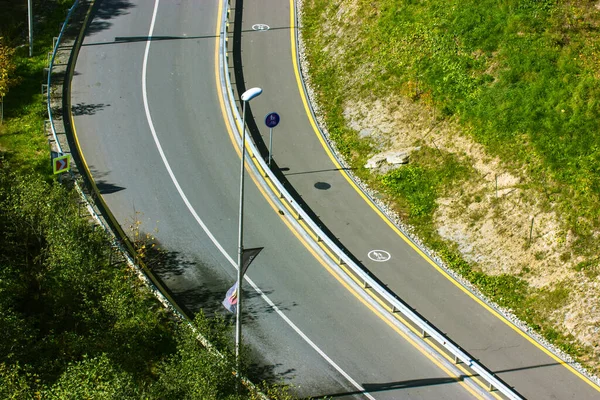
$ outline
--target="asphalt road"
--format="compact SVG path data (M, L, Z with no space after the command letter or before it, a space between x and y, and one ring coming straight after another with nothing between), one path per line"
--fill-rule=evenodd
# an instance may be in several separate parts
M72 83L72 102L76 132L83 154L104 199L124 229L139 221L142 232L151 234L165 253L165 264L154 268L180 303L192 311L202 308L209 313L224 312L220 304L226 291L236 279L233 264L237 249L238 180L239 160L227 131L218 100L215 67L217 2L161 1L154 19L154 1L98 0L78 58ZM294 393L300 396L369 397L379 399L461 399L469 396L463 385L451 378L343 287L301 243L276 210L268 204L251 179L246 179L245 247L265 247L248 272L249 277L273 305L246 283L244 337L256 360L255 375L295 385ZM312 346L299 332L312 340ZM287 323L282 314L295 325Z
M244 78L247 86L261 86L264 90L263 95L252 102L252 110L263 138L267 145L269 132L261 121L267 113L275 111L281 115L280 125L275 128L273 142L274 159L301 198L350 252L393 291L461 346L524 396L533 399L585 399L600 398L600 393L597 387L565 367L565 363L553 357L496 314L487 309L429 263L403 240L350 183L325 150L311 124L304 106L294 71L296 67L291 46L293 36L296 31L290 18L290 1L255 0L251 2L237 0L236 8L243 7L241 54ZM369 259L368 253L373 250L386 250L392 257L388 262L377 262ZM252 28L257 24L265 24L271 28L266 31L257 31Z

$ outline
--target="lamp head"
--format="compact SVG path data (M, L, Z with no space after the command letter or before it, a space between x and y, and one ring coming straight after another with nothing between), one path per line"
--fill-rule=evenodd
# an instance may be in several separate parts
M249 89L242 94L241 96L241 100L245 102L249 101L258 96L262 93L262 89L257 87L256 87Z

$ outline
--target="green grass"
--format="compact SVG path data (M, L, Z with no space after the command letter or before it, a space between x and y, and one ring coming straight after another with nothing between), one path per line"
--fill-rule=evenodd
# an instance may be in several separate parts
M597 277L600 243L592 233L600 229L600 92L600 75L597 71L597 60L600 53L600 17L592 3L580 1L564 2L549 0L512 0L501 2L490 0L413 1L409 0L358 0L351 2L354 12L339 18L340 1L310 0L304 3L302 34L306 45L312 85L331 138L358 176L393 202L396 210L433 251L437 252L448 266L476 285L490 299L507 308L554 344L583 361L592 351L554 328L551 316L553 310L564 305L569 293L565 286L543 291L530 287L522 276L501 275L491 276L482 273L478 267L465 261L453 245L441 240L432 221L438 198L451 195L451 186L472 177L472 169L446 153L425 147L407 166L376 178L362 167L376 147L347 126L343 112L346 97L368 102L377 98L404 97L435 111L437 117L458 123L464 132L484 146L489 155L499 157L506 168L518 175L524 171L530 178L524 185L538 193L542 208L560 213L563 232L573 232L574 241L568 251L569 258L580 256L592 260L581 263L575 268L591 279ZM332 51L344 50L333 58L328 51ZM522 273L530 273L526 265Z
M591 235L593 230L600 228L600 136L593 133L600 131L600 84L596 63L600 42L600 19L592 5L582 2L571 2L572 6L553 1L511 1L499 3L493 0L443 1L426 2L390 0L358 1L358 21L343 21L338 24L353 25L360 40L344 44L349 48L338 62L332 62L323 50L330 42L338 40L334 34L324 36L319 30L321 18L335 20L336 8L321 0L308 2L304 30L310 48L309 60L318 89L335 95L326 99L336 105L325 110L329 119L337 119L342 101L336 80L348 71L365 71L360 78L361 85L345 88L344 92L364 98L402 94L439 110L441 115L454 117L493 155L499 155L506 164L516 169L525 165L533 183L540 191L552 196L547 200L557 202L566 219L567 228L577 235L576 253L582 255L595 254L600 248ZM331 66L320 70L321 59ZM342 130L336 120L334 131ZM353 144L341 143L342 148Z
M5 119L4 123L0 128L0 147L5 153L5 157L16 169L32 169L44 174L51 174L49 146L44 131L44 122L47 117L45 100L41 93L41 81L45 58L40 56L31 59L21 56L17 58L17 73L21 79L21 83L12 89L4 100Z
M583 261L577 264L574 268L578 272L582 271L589 279L595 279L600 273L600 259L591 260Z
M68 9L73 2L72 0L63 0L47 4L43 24L36 25L33 57L28 58L28 46L18 48L15 55L15 62L17 66L15 78L19 83L12 87L4 99L4 123L0 127L0 149L3 153L4 162L9 162L12 168L20 170L33 170L48 176L52 173L50 162L49 148L44 131L44 122L47 118L45 95L41 95L41 84L45 83L43 70L47 66L47 55L52 49L52 38L57 35L59 24L63 22ZM18 43L16 38L7 38L8 42Z
M437 206L436 199L448 191L456 181L469 178L473 173L473 169L468 165L459 161L454 155L440 152L426 146L420 146L420 150L413 153L410 164L394 170L380 177L379 181L384 191L397 201L400 210L407 210L406 218L411 225L432 224L431 218Z

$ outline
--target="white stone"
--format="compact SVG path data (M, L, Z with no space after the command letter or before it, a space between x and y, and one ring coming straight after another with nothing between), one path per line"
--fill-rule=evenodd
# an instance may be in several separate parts
M409 160L409 153L404 151L400 151L402 152L397 152L389 153L386 157L386 161L390 164L396 165L401 164L408 164Z
M386 160L386 156L382 154L377 154L369 159L365 165L365 168L370 169L377 169L381 167L385 162Z

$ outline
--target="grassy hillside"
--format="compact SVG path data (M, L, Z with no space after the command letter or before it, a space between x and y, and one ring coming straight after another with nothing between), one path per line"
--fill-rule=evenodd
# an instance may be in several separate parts
M600 58L600 12L593 2L544 0L466 1L353 0L349 1L306 0L303 7L302 28L311 83L329 132L343 156L356 168L357 175L381 192L403 218L452 267L477 284L484 293L503 306L508 307L547 338L596 368L600 343L600 315L593 306L600 296L596 285L600 271L600 77L598 70ZM380 176L364 168L365 160L379 151L419 146L407 166Z

